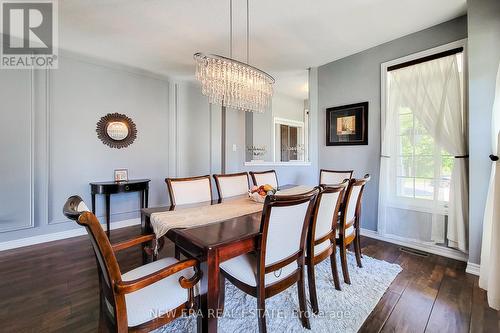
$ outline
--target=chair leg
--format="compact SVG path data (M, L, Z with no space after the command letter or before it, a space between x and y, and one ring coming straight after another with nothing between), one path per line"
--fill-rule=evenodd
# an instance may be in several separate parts
M333 252L330 257L330 261L331 265L333 279L334 281L334 285L336 290L341 290L338 273L336 258L336 247L334 244L333 248Z
M313 258L309 257L308 259L307 257L307 265L308 281L309 293L311 304L312 310L313 308L313 313L317 314L319 313L319 309L317 295L315 281L315 267L313 262Z
M109 331L109 328L107 324L107 320L105 310L105 308L102 289L101 289L99 297L99 307L100 305L99 315L98 332L101 333L105 333Z
M357 266L361 268L362 267L361 256L361 249L359 239L359 235L356 235L356 238L353 243L354 243L354 247L357 264Z
M348 269L346 252L347 252L346 246L343 240L344 239L341 239L341 243L339 244L340 248L340 253L342 269L343 273L344 281L346 284L351 284Z
M265 314L265 291L261 291L263 292L258 292L257 298L258 316L258 321L259 333L267 333L266 319Z
M302 267L300 270L300 277L297 283L298 285L298 294L300 311L299 313L301 320L303 328L304 327L308 329L311 329L309 318L309 315L307 311L307 306L305 296L305 294L304 275Z
M223 313L224 313L225 292L225 278L223 274L220 274L219 279L220 284L219 291L219 308L222 314Z
M356 239L358 243L359 249L361 249L361 247L360 236L359 238L360 234L359 230L358 228L357 233ZM361 251L360 252L360 257L363 258L363 255Z
M197 332L206 332L208 329L207 325L208 321L208 317L209 313L207 311L207 295L206 293L198 296L198 300L197 319Z
M180 260L180 250L176 244L175 246L174 255L177 260Z
M109 332L109 330L106 324L106 319L104 318L104 314L101 313L99 316L98 329L98 333L105 333Z

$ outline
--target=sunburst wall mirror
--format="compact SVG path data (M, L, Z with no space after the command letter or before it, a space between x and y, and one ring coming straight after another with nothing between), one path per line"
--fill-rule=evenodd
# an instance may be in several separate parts
M115 113L111 113L104 116L98 121L96 131L99 139L106 145L110 147L119 149L124 148L132 144L135 140L137 136L137 131L136 126L132 119L123 114Z

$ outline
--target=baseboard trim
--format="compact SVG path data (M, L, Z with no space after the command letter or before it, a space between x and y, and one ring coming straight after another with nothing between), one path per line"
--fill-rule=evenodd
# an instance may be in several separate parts
M372 238L391 243L412 248L422 251L457 260L467 262L468 260L468 256L460 251L435 245L429 245L411 241L397 239L380 235L378 232L372 230L361 228L361 235L367 237Z
M467 263L466 272L467 273L472 274L478 276L480 275L480 265L478 264L472 263L468 261Z
M54 241L75 237L85 235L86 231L84 227L79 227L79 228L66 231L52 233L24 238L4 242L0 243L0 251L3 251L22 247L44 243ZM135 218L111 223L110 228L112 230L119 229L131 226L141 224L141 218ZM105 224L102 228L106 229Z

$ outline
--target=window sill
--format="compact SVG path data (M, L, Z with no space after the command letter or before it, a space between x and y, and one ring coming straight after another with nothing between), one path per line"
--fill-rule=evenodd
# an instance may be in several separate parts
M297 162L246 162L245 161L244 166L311 166L311 162L295 161Z
M407 210L425 213L433 214L448 215L448 207L439 206L435 207L432 206L432 203L428 205L425 205L413 203L406 203L390 201L386 203L386 206L389 207L398 209Z

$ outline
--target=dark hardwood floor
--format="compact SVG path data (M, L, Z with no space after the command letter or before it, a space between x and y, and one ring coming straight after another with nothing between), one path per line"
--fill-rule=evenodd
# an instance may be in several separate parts
M0 252L0 332L96 332L98 325L98 281L94 256L87 236L75 238L7 251ZM397 264L404 269L388 289L372 313L365 322L360 332L454 332L492 333L500 332L500 313L487 306L485 292L479 288L477 277L465 273L465 263L433 255L423 257L400 251L398 246L367 238L362 238L363 254ZM140 249L127 249L118 255L118 259L124 272L139 265L141 261ZM112 231L112 242L129 238L139 233L139 226ZM167 245L160 255L172 255L173 249Z

